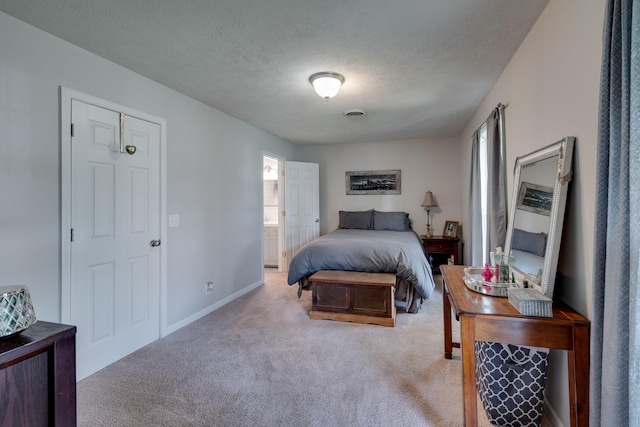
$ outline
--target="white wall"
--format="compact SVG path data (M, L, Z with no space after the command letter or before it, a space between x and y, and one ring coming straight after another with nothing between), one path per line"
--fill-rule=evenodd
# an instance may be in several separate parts
M432 210L432 226L435 234L441 235L446 220L461 221L460 174L461 165L458 152L458 138L440 138L424 140L396 141L306 146L300 148L300 158L306 161L319 163L320 177L320 204L321 234L334 230L338 224L338 211L343 210L361 210L374 209L384 211L404 211L409 213L412 220L414 230L420 234L425 234L427 218L425 209L420 206L427 190L431 190L436 197L439 207ZM345 171L389 170L401 169L401 195L346 195L345 180Z
M295 146L141 76L23 23L0 12L0 285L21 284L30 288L37 317L42 320L60 321L60 196L59 85L167 119L168 136L167 210L169 214L180 214L180 228L168 228L168 241L162 244L168 252L168 327L178 327L228 297L262 281L262 150L293 159ZM214 293L205 297L204 288L206 281L214 281Z
M598 103L605 0L552 0L549 4L480 107L462 135L462 158L465 163L470 157L471 134L486 118L499 101L509 105L505 111L508 171L512 170L516 157L555 142L566 136L577 137L574 153L574 174L569 193L567 212L558 265L558 276L555 288L555 298L562 299L589 319L592 314L592 290L594 285L592 274L594 227L596 145L598 116ZM564 425L569 426L567 373L565 352L552 351L548 376L547 399ZM509 194L513 194L513 177L510 173ZM466 183L469 174L466 170L461 183ZM462 202L465 213L468 207L464 197Z

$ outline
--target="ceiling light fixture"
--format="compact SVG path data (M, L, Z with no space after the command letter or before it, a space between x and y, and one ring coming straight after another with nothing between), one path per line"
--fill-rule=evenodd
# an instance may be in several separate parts
M339 91L342 84L344 83L345 79L343 75L333 72L321 72L310 75L309 80L318 95L326 100L328 100L336 95Z

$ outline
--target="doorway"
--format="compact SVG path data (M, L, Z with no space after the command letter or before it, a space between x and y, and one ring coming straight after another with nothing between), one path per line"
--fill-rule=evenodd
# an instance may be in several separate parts
M265 154L263 157L263 168L262 172L263 180L263 234L264 250L263 255L265 268L277 269L277 271L281 271L280 240L280 228L282 224L281 217L280 201L282 197L280 189L280 159L274 156Z
M283 158L267 153L263 153L262 175L263 179L263 220L264 264L265 268L277 268L277 272L287 272L290 260L300 247L319 236L319 164L311 163L288 161Z

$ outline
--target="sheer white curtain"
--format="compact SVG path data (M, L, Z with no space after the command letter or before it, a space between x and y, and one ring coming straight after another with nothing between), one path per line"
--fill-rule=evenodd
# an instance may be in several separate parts
M468 236L467 242L470 246L470 265L480 266L487 262L489 252L499 246L504 248L506 235L508 217L507 212L506 182L504 142L504 105L498 105L483 125L472 135L472 147L471 170L469 199Z
M593 312L591 340L591 384L590 425L595 426L640 426L640 303L638 288L640 274L640 1L624 0L608 0L604 24L599 123L593 289Z

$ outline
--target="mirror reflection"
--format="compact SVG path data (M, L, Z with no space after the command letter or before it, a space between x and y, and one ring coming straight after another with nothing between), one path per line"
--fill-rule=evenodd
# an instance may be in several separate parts
M547 296L552 298L563 224L568 184L571 179L571 168L574 137L567 137L560 141L516 159L513 192L506 241L506 252L515 257L512 271L518 284L536 289Z
M513 222L513 231L511 239L511 254L515 257L514 268L524 274L528 275L530 282L540 282L544 265L544 260L550 224L550 213L553 197L553 189L555 182L555 174L558 162L558 155L533 163L522 168L517 195L518 199Z

